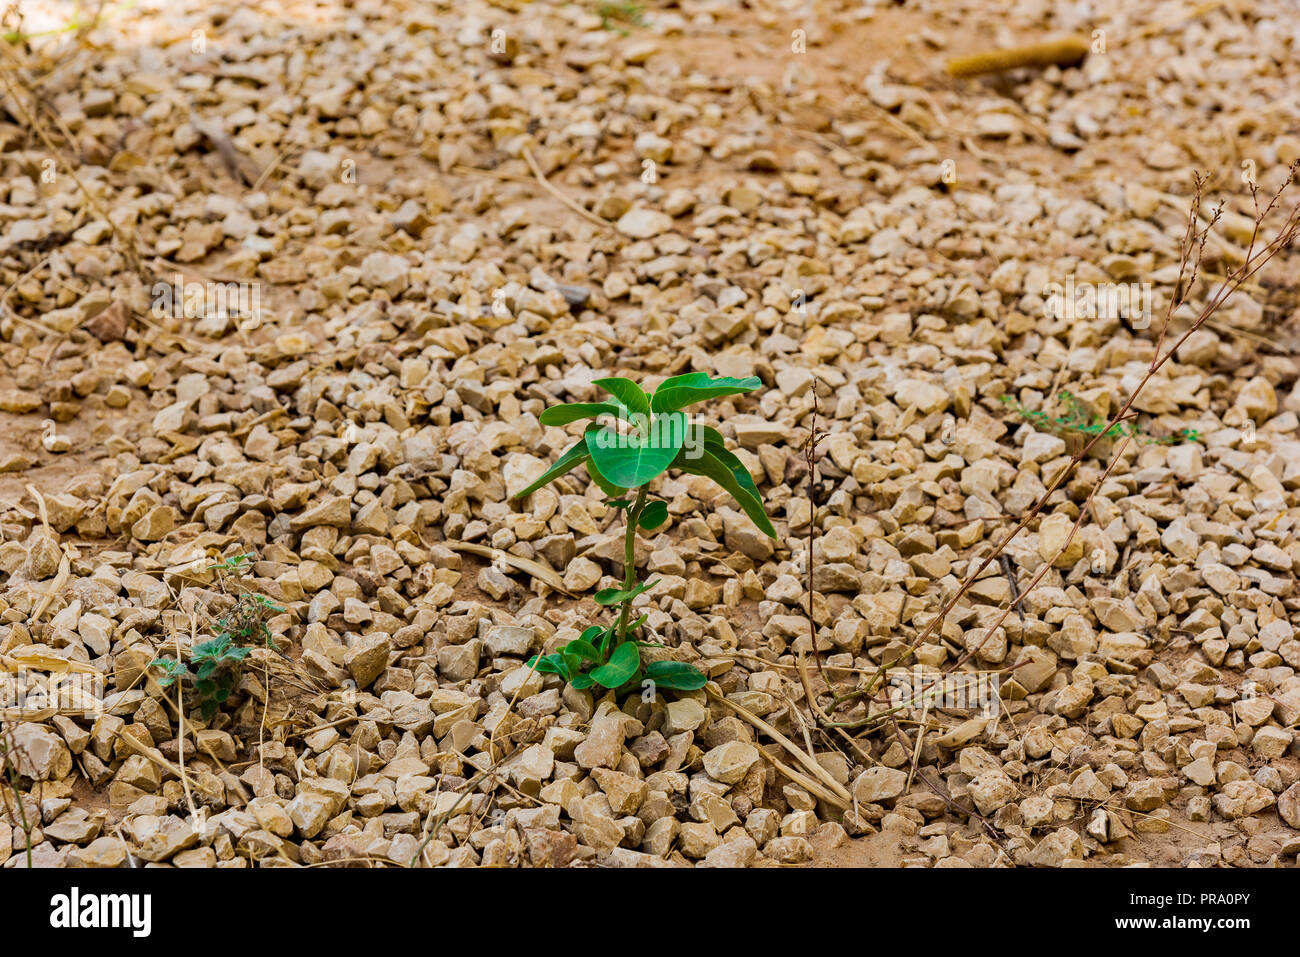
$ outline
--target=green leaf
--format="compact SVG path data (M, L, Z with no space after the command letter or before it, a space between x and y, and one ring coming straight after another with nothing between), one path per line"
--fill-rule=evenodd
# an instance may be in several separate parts
M605 626L597 625L591 625L582 632L579 640L587 642L593 642L597 636L601 634L606 630Z
M602 659L600 652L587 640L577 639L568 643L564 648L564 654L591 661L599 665Z
M741 378L728 377L712 378L707 373L697 372L672 377L665 380L657 387L651 399L651 409L656 412L669 412L679 410L690 404L721 396L747 393L761 387L762 381L756 376Z
M640 653L634 642L626 642L614 650L607 664L592 671L590 675L595 682L606 688L618 688L627 682L637 671L640 665Z
M542 656L535 656L529 660L527 667L532 668L539 672L556 674L567 679L570 675L561 655L557 654Z
M656 661L648 664L645 670L646 678L655 682L658 686L675 690L696 690L703 687L707 682L707 676L693 666L685 663L673 661Z
M627 600L632 599L644 592L658 582L658 579L648 582L642 583L630 589L607 588L597 592L593 599L599 604L606 606L619 604Z
M616 604L621 601L626 597L623 590L615 588L607 588L599 591L595 594L594 599L596 603L605 606Z
M165 688L171 686L177 680L171 676L167 676L162 678L158 679L159 686Z
M715 429L708 426L702 426L705 449L709 452L731 471L740 487L748 492L757 500L761 501L761 495L749 471L735 454L726 447L724 437Z
M647 504L638 518L638 523L641 528L648 531L662 526L668 519L668 508L665 502L657 500Z
M616 397L629 413L637 413L647 416L651 413L650 399L642 389L632 380L622 377L612 377L597 380L593 380L592 384L603 389Z
M218 710L218 702L213 699L206 699L201 702L201 715L205 721L210 720L214 717Z
M549 407L540 414L538 421L545 426L562 426L586 418L595 418L601 415L609 415L620 417L623 410L613 403L603 402L599 403L568 403Z
M553 465L531 484L522 490L513 494L512 498L517 499L528 495L586 461L589 455L584 436L566 450L556 461Z
M613 483L600 472L595 462L589 457L586 462L587 471L590 477L605 494L612 497L618 497L627 490Z
M201 695L208 696L212 694L216 689L216 683L209 679L201 679L196 682L196 689Z
M776 538L776 534L757 494L741 482L736 472L717 457L717 450L706 445L701 455L694 458L686 458L684 450L672 464L684 471L710 478L734 498L754 524L769 537ZM745 471L748 486L753 487L752 479Z
M595 682L590 674L582 673L573 676L569 683L575 690L584 690L591 687Z
M231 644L231 637L225 633L214 638L195 646L193 650L193 657L217 657Z
M624 498L622 499L614 499L606 500L604 504L609 507L621 509L627 508L633 504L633 500Z
M220 687L213 696L217 702L222 703L226 702L230 695L232 689L229 687Z
M666 470L685 442L687 423L684 413L674 412L663 415L641 417L636 429L623 434L611 428L597 429L586 434L585 439L591 460L606 479L624 488L633 488L646 484Z
M201 682L211 677L217 667L217 662L208 658L197 669L196 676Z

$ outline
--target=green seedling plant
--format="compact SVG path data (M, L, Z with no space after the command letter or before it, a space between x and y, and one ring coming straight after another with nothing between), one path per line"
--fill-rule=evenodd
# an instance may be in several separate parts
M217 619L211 629L213 636L190 649L188 664L171 657L161 657L149 663L164 673L158 680L161 687L169 687L179 680L192 685L198 696L200 712L204 720L210 720L229 698L241 675L243 662L255 648L266 646L276 650L276 646L265 620L284 609L263 595L245 591L237 596L234 606ZM253 555L239 554L209 566L209 570L216 570L223 584L227 573L242 577L251 567Z
M651 496L649 485L672 468L709 478L733 497L748 517L766 536L777 537L751 475L735 454L727 449L722 434L712 427L688 424L685 407L716 397L748 393L762 386L757 376L712 378L704 372L668 377L650 394L630 379L619 377L599 379L592 383L613 397L603 402L562 404L544 410L538 420L545 426L562 426L590 418L584 433L542 476L512 497L523 498L581 465L608 498L606 504L625 513L624 584L595 593L596 604L619 611L613 623L592 625L553 654L531 658L529 667L558 675L579 690L598 686L622 693L648 680L657 688L687 691L702 688L708 677L690 664L671 661L643 662L640 649L656 645L636 639L647 616L630 621L633 602L657 581L639 582L634 558L637 528L650 532L668 522L667 502Z
M1197 430L1189 428L1181 429L1171 435L1155 437L1143 433L1135 422L1118 422L1108 427L1108 422L1094 414L1069 391L1063 390L1058 393L1058 400L1064 403L1068 411L1064 416L1052 416L1042 411L1031 410L1018 403L1012 395L999 396L1000 401L1009 404L1018 415L1042 429L1056 433L1069 435L1092 436L1102 432L1106 438L1118 438L1127 435L1133 436L1145 444L1163 444L1168 445L1200 441L1201 437Z

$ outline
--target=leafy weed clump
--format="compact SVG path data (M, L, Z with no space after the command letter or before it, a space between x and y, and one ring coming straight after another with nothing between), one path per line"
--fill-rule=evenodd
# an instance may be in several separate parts
M165 688L180 680L193 687L198 696L200 712L204 720L210 720L229 698L241 675L243 662L256 647L277 648L266 622L271 616L285 610L264 595L253 593L241 593L236 597L235 604L212 624L212 637L191 647L188 663L169 657L160 657L149 664L164 672L158 683ZM246 573L254 556L240 553L208 567L216 571L224 584L226 574L242 575Z
M1158 437L1143 433L1134 421L1109 422L1093 413L1069 391L1061 390L1056 398L1066 406L1067 412L1062 416L1052 416L1045 412L1028 409L1009 395L999 396L1001 402L1011 405L1016 413L1039 428L1059 434L1077 436L1095 436L1100 434L1105 438L1115 439L1128 435L1136 438L1144 444L1157 444L1170 445L1201 440L1201 436L1197 430L1185 427L1170 435Z

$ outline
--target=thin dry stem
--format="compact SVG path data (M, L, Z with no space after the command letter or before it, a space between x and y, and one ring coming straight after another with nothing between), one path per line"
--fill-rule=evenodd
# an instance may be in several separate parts
M877 700L876 685L888 668L906 661L932 634L993 561L997 560L1010 542L1042 512L1050 498L1111 428L1136 414L1131 409L1144 388L1194 332L1204 325L1235 291L1257 274L1277 253L1291 245L1300 233L1300 202L1293 208L1270 242L1256 251L1259 229L1300 167L1298 161L1264 210L1260 211L1256 200L1256 225L1242 261L1212 294L1190 326L1165 353L1161 352L1172 316L1185 303L1195 284L1209 233L1221 216L1222 206L1198 229L1198 215L1205 178L1196 176L1187 225L1180 249L1180 270L1178 282L1168 304L1150 367L1108 424L1077 451L1030 510L968 576L902 655L887 667L883 663L866 687L834 698L831 713L824 712L809 693L809 706L822 727L856 728L875 724L895 710L880 712L856 722L835 722L833 712L846 702L861 699ZM976 654L1013 608L1017 608L1071 544L1096 493L1115 466L1127 445L1127 440L1117 449L1101 478L1096 482L1060 551L1044 566L1014 602L1007 606L979 644L966 652L945 673L949 673ZM806 694L811 690L805 680Z

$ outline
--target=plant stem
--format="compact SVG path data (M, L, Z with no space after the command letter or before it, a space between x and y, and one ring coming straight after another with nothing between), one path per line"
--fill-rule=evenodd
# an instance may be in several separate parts
M635 551L635 537L640 515L644 509L647 492L645 486L640 486L635 502L627 512L627 527L625 539L625 574L623 588L628 591L633 588L636 582ZM618 620L616 634L617 638L616 645L621 645L626 639L627 624L633 599L629 597L622 604Z
M20 791L21 777L18 770L15 754L16 746L11 732L7 729L1 729L0 742L3 746L4 763L0 765L0 772L4 773L11 790L16 810L21 822L20 826L25 836L26 862L29 871L33 866L32 842L31 837L32 826L27 819L25 804Z

